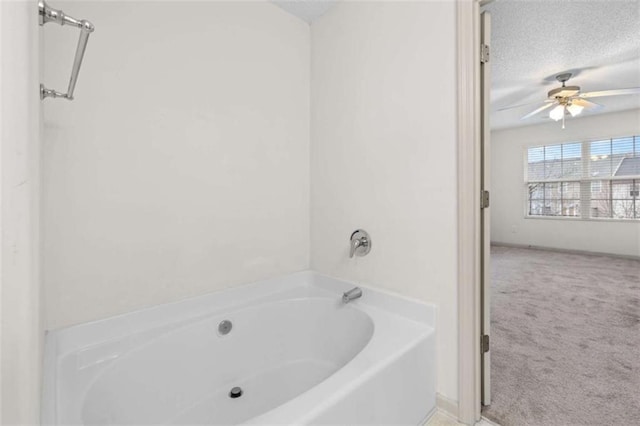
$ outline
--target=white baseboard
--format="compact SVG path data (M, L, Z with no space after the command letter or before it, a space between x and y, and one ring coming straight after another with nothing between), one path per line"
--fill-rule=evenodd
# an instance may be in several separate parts
M482 416L480 422L476 424L476 426L480 425L481 426L500 426L499 424L483 416Z
M575 254L598 256L605 256L617 258L636 260L640 260L640 256L611 253L601 252L582 250L558 248L552 247L532 245L492 241L491 246L503 247L518 248L540 250L564 253Z
M435 415L438 410L437 407L431 410L431 411L423 420L419 425L423 426L427 426L427 425Z
M436 408L438 412L442 413L447 416L458 422L458 413L459 411L458 406L458 402L442 395L437 392L436 399ZM500 426L499 424L492 421L482 416L479 422L476 423L475 426ZM423 423L426 425L430 417L432 417L434 413L430 413L427 419L427 422ZM463 423L457 423L461 425Z
M446 413L452 417L458 420L458 402L454 400L444 396L437 392L436 399L436 405L438 409Z

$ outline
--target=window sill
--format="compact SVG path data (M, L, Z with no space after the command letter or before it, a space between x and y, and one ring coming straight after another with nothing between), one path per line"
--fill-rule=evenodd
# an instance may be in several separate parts
M640 219L625 219L603 218L583 218L579 217L559 216L537 216L525 215L524 219L528 219L553 220L568 221L589 222L603 222L626 223L633 223L640 224Z

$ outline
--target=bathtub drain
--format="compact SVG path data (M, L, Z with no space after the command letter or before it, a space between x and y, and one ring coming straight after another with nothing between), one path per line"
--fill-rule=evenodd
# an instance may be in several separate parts
M242 396L243 392L241 388L239 387L233 387L229 393L229 397L233 399L238 398L241 396Z
M220 335L226 335L231 331L232 327L232 322L228 320L224 320L219 323L218 327L218 331Z

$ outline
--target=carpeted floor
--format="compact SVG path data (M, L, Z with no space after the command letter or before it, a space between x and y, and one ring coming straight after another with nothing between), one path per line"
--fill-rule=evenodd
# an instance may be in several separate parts
M492 405L483 409L484 416L504 426L545 425L640 425L640 261L602 256L581 255L529 249L492 247L492 334L491 341L492 363Z

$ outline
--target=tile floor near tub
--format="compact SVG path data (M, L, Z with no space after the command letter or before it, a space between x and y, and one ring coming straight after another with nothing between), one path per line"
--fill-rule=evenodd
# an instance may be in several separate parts
M453 417L446 413L442 411L438 410L424 426L466 426L460 423ZM480 419L482 420L478 422L474 426L500 426L495 423L490 422L484 419Z

